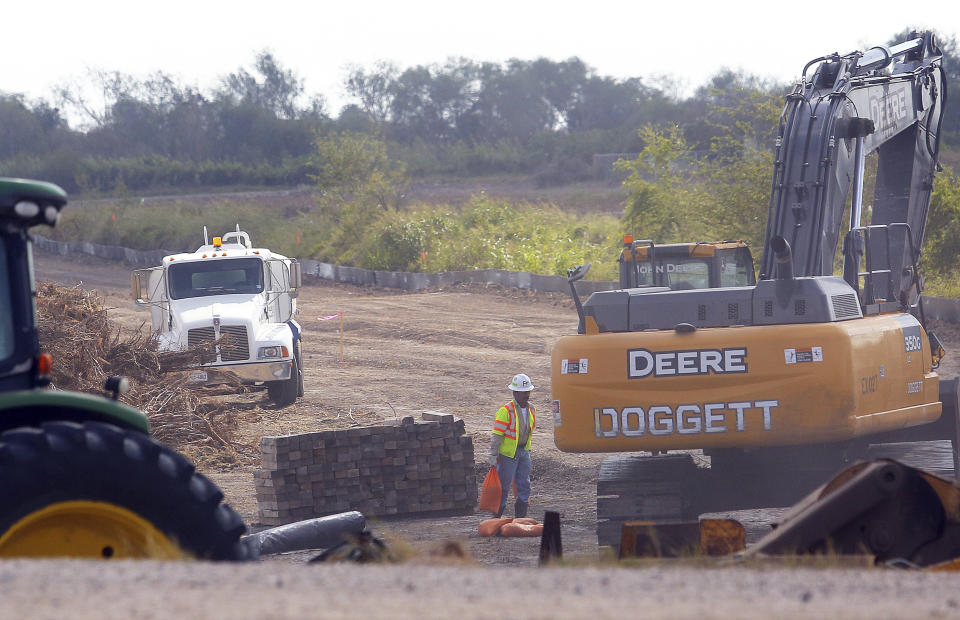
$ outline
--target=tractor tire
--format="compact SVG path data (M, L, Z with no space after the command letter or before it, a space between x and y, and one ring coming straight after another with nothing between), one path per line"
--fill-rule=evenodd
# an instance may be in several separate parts
M293 366L291 372L291 376L288 380L276 381L267 383L267 389L269 398L276 404L281 407L285 407L294 403L298 397L300 393L302 378L298 361L296 354L293 358Z
M0 557L43 557L58 556L110 558L190 558L223 561L254 559L253 551L239 539L246 529L240 517L224 502L222 490L198 472L189 460L141 433L102 423L90 422L80 424L66 421L13 429L0 434Z

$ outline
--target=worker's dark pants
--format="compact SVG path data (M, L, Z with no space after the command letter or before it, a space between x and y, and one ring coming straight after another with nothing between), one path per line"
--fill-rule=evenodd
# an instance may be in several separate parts
M503 454L499 455L497 471L502 488L501 506L505 505L511 488L515 482L517 500L528 503L531 491L530 480L531 460L529 451L518 447L514 458L507 457Z

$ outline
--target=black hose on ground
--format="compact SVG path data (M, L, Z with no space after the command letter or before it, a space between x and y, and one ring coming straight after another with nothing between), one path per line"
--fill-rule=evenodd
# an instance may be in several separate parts
M265 530L243 537L243 542L253 548L261 555L267 555L293 551L330 548L340 544L352 536L360 535L366 528L365 516L356 510L333 515L296 522Z

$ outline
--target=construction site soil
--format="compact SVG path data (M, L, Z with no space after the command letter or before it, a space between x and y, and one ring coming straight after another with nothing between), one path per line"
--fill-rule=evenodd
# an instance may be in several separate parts
M105 607L69 608L67 603L98 589L153 592L139 605L116 608L118 615L144 618L170 615L252 617L352 616L391 617L491 617L502 604L511 606L507 617L615 617L641 609L650 617L843 615L848 616L956 615L959 598L943 576L898 573L833 566L817 570L695 567L671 564L642 564L638 570L617 568L597 560L595 486L602 455L561 453L553 444L550 415L543 415L533 438L531 517L541 518L545 509L561 513L564 554L571 566L530 573L537 562L539 539L479 538L476 526L486 513L411 516L370 520L375 533L416 556L412 563L392 569L381 567L301 568L316 552L299 552L263 558L258 566L232 567L139 563L128 571L73 570L71 562L0 564L0 580L5 591L30 589L46 597L38 609L37 598L0 596L0 612L30 609L35 618L71 608L74 618L104 614ZM536 385L532 402L545 413L550 410L549 353L557 337L576 332L576 314L568 296L473 285L411 293L310 280L298 299L304 335L305 397L291 407L275 408L262 390L235 395L212 395L229 413L230 449L195 443L181 448L224 490L227 500L253 529L259 528L252 472L259 465L259 437L371 425L389 418L435 410L461 417L474 441L478 479L484 477L492 414L509 396L505 385L516 371L528 373ZM122 329L140 330L149 315L133 306L128 293L129 267L94 258L37 256L36 277L99 291ZM782 511L773 509L735 515L747 523L753 541ZM499 602L487 596L508 580L514 595L534 587L536 605L523 595ZM937 329L948 350L960 351L960 330L946 323ZM481 566L521 567L491 582ZM43 575L68 584L54 595L46 584L23 575ZM945 376L956 376L960 360L949 357L941 371ZM317 319L343 312L342 356L339 322ZM933 459L945 459L950 445L935 447ZM446 540L458 542L443 552L437 550ZM96 572L93 583L82 575Z

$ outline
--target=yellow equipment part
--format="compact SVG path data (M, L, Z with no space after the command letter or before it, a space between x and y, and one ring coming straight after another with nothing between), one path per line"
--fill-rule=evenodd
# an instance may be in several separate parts
M591 316L587 317L585 334L560 338L553 350L551 365L555 445L565 452L618 452L729 448L838 442L884 431L894 431L935 421L941 416L938 375L933 371L929 341L919 322L911 314L889 313L840 322L713 328L680 331L666 330L599 334Z
M163 559L183 559L186 555L177 544L154 527L151 523L130 510L111 503L90 501L65 501L49 505L28 514L12 525L0 538L0 557L72 557L114 559L142 558Z
M688 248L688 256L693 257L713 257L718 250L744 248L748 247L747 244L741 241L725 241L723 242L707 242L683 244L673 244L657 246L654 251L660 250L662 252L666 249L675 251L678 246L686 245ZM642 245L633 246L629 245L621 251L621 260L633 261L644 260L648 258L650 246Z
M743 557L787 555L868 555L877 563L887 563L898 566L927 567L933 570L957 570L960 565L960 490L958 483L889 459L878 459L851 466L795 504L783 517L779 525L744 553Z
M746 534L742 524L732 519L717 519L705 518L698 521L686 522L658 523L653 521L626 521L622 527L618 558L641 557L722 556L743 551L746 546Z

